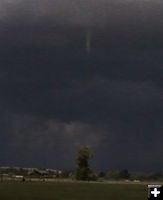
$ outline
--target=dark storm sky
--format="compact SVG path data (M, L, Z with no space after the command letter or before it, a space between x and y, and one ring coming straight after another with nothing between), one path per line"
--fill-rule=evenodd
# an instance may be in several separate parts
M0 0L0 7L0 165L28 166L29 167L72 168L74 155L80 145L89 145L95 154L93 165L96 169L120 169L127 168L133 171L162 171L163 161L162 157L163 151L163 59L163 0L52 0L27 0Z

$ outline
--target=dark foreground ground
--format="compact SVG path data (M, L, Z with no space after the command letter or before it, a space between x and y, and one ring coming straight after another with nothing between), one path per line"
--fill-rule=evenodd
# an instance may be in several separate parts
M139 184L137 185L131 184L133 185L127 184L121 184L87 183L77 183L51 182L53 183L45 182L2 182L0 185L0 199L5 200L147 200L147 185L143 185Z

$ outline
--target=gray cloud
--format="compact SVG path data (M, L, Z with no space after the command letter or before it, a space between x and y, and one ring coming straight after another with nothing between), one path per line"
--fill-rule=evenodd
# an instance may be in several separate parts
M1 131L2 129L2 124L7 124L1 133L1 149L0 153L1 157L1 163L5 164L21 166L31 166L60 168L71 168L75 165L74 160L76 151L80 145L89 145L95 154L95 157L92 166L97 169L119 169L127 167L131 170L138 170L153 171L153 166L149 166L151 162L156 162L155 170L161 170L161 162L158 157L161 156L161 146L162 142L161 131L163 127L158 127L154 121L147 133L147 127L144 126L145 120L137 122L137 124L132 124L132 119L130 119L130 124L126 121L115 122L116 124L111 123L103 125L83 123L76 121L68 123L66 122L58 122L54 119L50 119L48 120L44 118L26 115L11 114L7 113L2 116L1 125ZM157 151L157 160L153 161L150 155L153 154L153 145L158 147L154 149ZM138 162L140 166L136 166ZM153 135L153 130L156 133ZM149 124L145 125L149 127ZM159 142L157 139L159 136ZM141 162L143 158L144 162Z
M151 48L151 46L155 46L155 48L161 47L163 42L162 37L162 12L163 6L161 1L156 2L152 0L148 1L129 1L127 0L123 1L119 0L113 1L90 1L92 0L82 1L65 0L61 1L57 0L44 2L39 0L35 1L31 0L29 1L20 0L16 1L1 1L1 25L0 30L1 48L39 48L51 48L67 46L68 47L73 45L76 43L77 46L84 46L88 30L91 30L92 34L92 44L93 48L98 48L105 45L112 47L124 47L124 46L144 48Z
M126 24L132 25L136 20L140 25L144 25L151 20L157 24L161 22L162 11L163 5L161 0L157 1L152 0L144 1L125 0L125 1L118 0L114 1L100 0L87 0L83 1L79 0L61 0L63 1L56 0L52 1L48 0L46 2L39 0L34 1L32 0L27 1L21 0L11 1L1 1L1 18L5 21L16 22L14 21L26 23L30 21L30 22L35 24L40 22L44 23L46 21L54 24L58 22L63 25L70 24L78 26L84 25L85 26L89 25L96 26L100 27L107 24L114 25L118 24L122 26Z
M1 151L0 153L2 158L1 163L5 164L6 161L12 165L22 165L22 163L28 166L44 166L48 167L50 165L55 168L60 168L62 165L62 168L71 168L75 161L74 161L76 150L82 145L89 145L92 149L99 147L101 144L104 134L101 135L100 132L102 129L95 125L90 125L85 123L79 122L73 122L69 123L63 122L58 122L54 119L47 120L43 118L39 118L34 116L13 114L7 113L1 117L3 124L7 124L8 128L4 126L4 132L1 133ZM1 125L1 131L2 129L2 123Z
M147 1L105 1L74 1L70 0L56 1L7 1L0 1L0 37L1 41L0 50L0 120L1 163L5 165L44 166L58 168L71 168L73 164L72 159L77 148L83 144L91 146L96 155L94 162L94 167L107 169L128 168L132 170L147 171L161 170L162 161L158 159L162 152L161 145L162 139L163 95L162 88L163 82L162 63L162 47L163 43L162 12L163 8L162 1L151 0ZM89 30L91 34L91 52L86 52L86 40ZM157 157L149 156L154 154L152 149L157 149ZM153 169L152 163L158 164Z

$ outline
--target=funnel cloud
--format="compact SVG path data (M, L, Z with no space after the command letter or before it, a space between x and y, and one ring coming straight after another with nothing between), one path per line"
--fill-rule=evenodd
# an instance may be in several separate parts
M88 55L91 51L91 33L89 30L86 35L86 51Z

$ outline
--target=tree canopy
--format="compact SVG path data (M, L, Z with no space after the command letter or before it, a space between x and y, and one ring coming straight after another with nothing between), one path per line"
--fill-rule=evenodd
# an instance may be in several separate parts
M89 167L89 162L88 164L89 158L90 160L93 156L90 150L87 146L82 146L77 153L76 162L77 166L76 171L76 179L79 180L89 180L90 176L90 175L92 172L90 168Z

